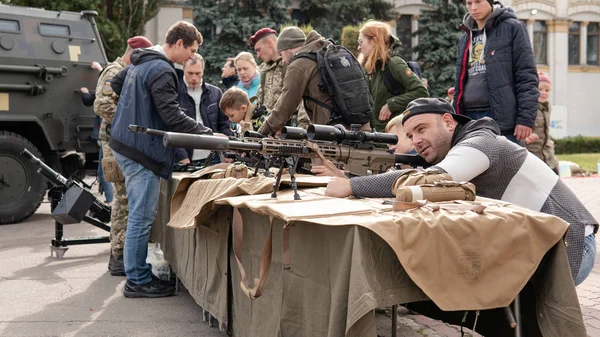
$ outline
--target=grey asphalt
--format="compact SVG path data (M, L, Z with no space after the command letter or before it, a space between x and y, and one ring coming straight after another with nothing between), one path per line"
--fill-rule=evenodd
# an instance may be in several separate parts
M173 297L158 299L126 299L122 295L125 278L111 276L106 270L109 253L109 244L72 246L61 261L50 255L49 243L54 234L54 223L51 217L49 203L44 203L35 215L22 224L0 226L0 336L14 337L21 336L41 337L52 336L168 336L177 337L182 336L224 337L216 328L210 328L207 323L202 321L201 309L187 293L179 292ZM103 231L86 224L65 226L65 236L89 236L104 235Z

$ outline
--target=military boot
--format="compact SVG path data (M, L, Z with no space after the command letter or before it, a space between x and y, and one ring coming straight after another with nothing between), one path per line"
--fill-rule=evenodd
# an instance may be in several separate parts
M109 271L112 276L126 276L124 269L124 262L123 255L115 255L111 254L110 256L108 268Z

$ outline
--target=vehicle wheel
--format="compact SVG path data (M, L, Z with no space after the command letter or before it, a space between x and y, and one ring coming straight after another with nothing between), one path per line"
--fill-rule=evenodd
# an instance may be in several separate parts
M4 131L0 131L0 224L18 223L30 217L39 207L44 197L44 193L47 185L43 177L37 173L37 167L23 156L21 153L25 147L38 158L43 158L40 152L33 144L23 137L15 133Z
M84 166L84 161L80 155L73 153L60 160L62 171L62 175L67 178L75 177L82 181L86 174Z

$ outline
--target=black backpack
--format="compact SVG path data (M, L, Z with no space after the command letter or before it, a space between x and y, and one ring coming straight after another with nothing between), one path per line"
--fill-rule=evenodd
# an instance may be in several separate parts
M398 96L404 94L406 90L393 76L389 66L386 66L383 72L383 81L388 90L395 96ZM410 70L415 74L421 79L422 77L419 65L414 61L407 61L401 57L407 64Z
M290 64L297 58L307 58L316 62L321 76L320 90L328 92L332 102L332 107L310 96L303 96L305 108L310 111L307 106L307 99L318 105L331 111L330 123L335 123L341 121L345 124L365 124L371 120L373 109L373 101L368 88L365 74L360 64L349 50L341 46L334 44L332 40L327 40L322 48L317 52L312 52L296 54L291 60Z

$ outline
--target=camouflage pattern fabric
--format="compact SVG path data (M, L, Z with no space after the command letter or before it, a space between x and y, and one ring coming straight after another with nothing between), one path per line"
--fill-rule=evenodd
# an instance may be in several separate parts
M279 59L273 62L264 62L260 65L259 70L261 74L261 81L257 95L260 103L266 106L269 111L270 111L274 108L277 101L282 92L283 82L283 78L285 73L285 69L281 57Z
M258 103L266 106L269 112L273 110L282 92L283 84L283 79L285 75L285 66L283 63L281 57L279 59L273 62L264 62L258 67L261 74L261 83L257 93ZM311 123L302 103L298 107L297 111L293 114L289 122L290 126L298 126L307 129ZM255 130L258 130L268 116L269 114L262 116L260 121L254 125Z
M110 125L112 122L116 109L118 101L118 95L113 92L110 84L112 80L126 65L124 61L119 57L114 61L106 66L101 73L96 86L96 98L94 102L94 110L96 114L102 118L102 123L99 132L99 139L105 141L110 141Z
M298 108L297 113L292 114L291 122L291 126L298 127L300 127L306 130L311 123L311 121L304 107L304 103L301 103Z
M109 236L111 244L111 254L115 256L123 255L123 249L125 241L129 210L125 184L125 182L121 182L117 183L113 183L114 191L113 203L111 213L111 227ZM103 157L113 157L112 149L109 146L107 141L102 141Z

